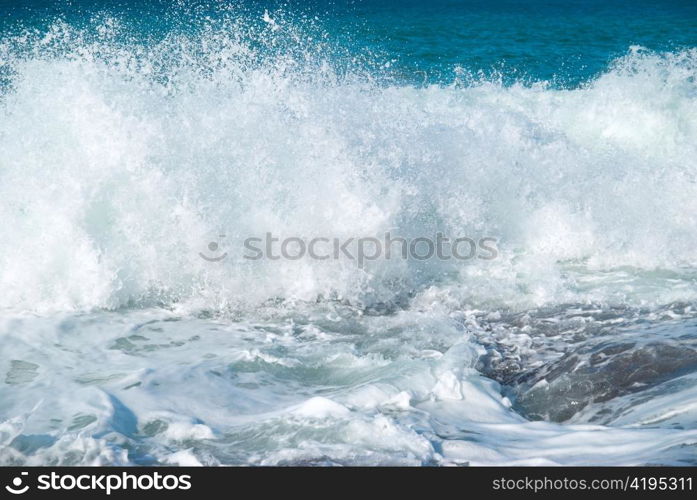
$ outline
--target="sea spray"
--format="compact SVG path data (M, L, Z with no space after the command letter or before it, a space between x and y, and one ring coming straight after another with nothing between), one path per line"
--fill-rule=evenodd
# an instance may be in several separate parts
M403 78L378 54L350 54L314 21L261 10L252 15L205 18L144 38L119 18L98 18L80 26L57 20L48 28L4 36L0 45L0 291L0 463L31 465L230 465L694 464L697 437L695 309L697 101L695 49L660 52L634 47L580 86L480 76L440 82ZM279 238L374 238L389 233L412 239L443 235L487 235L497 239L496 259L374 259L361 266L344 259L243 259L244 239L269 233Z
M596 79L572 90L472 80L468 85L415 87L380 82L359 71L340 71L302 36L302 26L283 25L294 37L261 27L243 27L237 19L192 33L173 34L148 46L132 43L108 22L98 37L58 22L45 36L28 35L3 41L3 61L11 77L1 96L0 145L3 150L0 209L6 229L0 248L3 309L53 310L112 309L131 304L174 303L210 296L209 308L222 303L252 306L273 297L312 300L319 296L339 296L354 303L390 302L407 288L411 295L435 285L462 288L472 303L539 304L555 301L667 302L694 298L691 269L697 258L697 193L695 157L697 145L696 51L662 54L634 48ZM268 231L283 236L376 237L389 231L413 238L443 233L489 235L498 239L501 254L494 262L372 262L364 269L340 261L242 261L241 252L214 268L198 256L212 233L227 233L226 246L241 250L245 239ZM629 286L623 274L613 287L612 273L629 273ZM669 287L660 280L669 275L676 280Z

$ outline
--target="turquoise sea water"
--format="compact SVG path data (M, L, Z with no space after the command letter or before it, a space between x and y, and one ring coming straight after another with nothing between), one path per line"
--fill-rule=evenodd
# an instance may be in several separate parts
M697 464L697 6L687 1L492 1L222 2L0 1L0 383L0 464L347 465L538 465ZM491 238L497 251L494 259L371 258L359 265L349 258L244 258L245 240L270 234L282 240L382 238L386 233L403 238Z
M132 2L118 0L101 1L89 0L71 1L21 0L4 2L0 7L2 29L6 31L18 27L46 27L58 19L64 19L72 25L88 25L96 18L113 16L127 22L133 36L164 36L173 29L193 31L210 20L225 18L231 11L248 13L251 19L260 10L276 11L286 19L301 23L310 19L330 37L332 46L342 45L355 55L390 64L395 76L409 81L450 83L462 72L496 74L507 80L550 81L562 85L576 85L604 71L613 60L625 54L630 46L639 46L658 51L672 51L694 47L697 39L697 4L688 0L670 0L659 2L648 0L554 0L521 2L516 0L437 0L425 2L419 0L389 1L382 0L285 2L179 2L160 1Z

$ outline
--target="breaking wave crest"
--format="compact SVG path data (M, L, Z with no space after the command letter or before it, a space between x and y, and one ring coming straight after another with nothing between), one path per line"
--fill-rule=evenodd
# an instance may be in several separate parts
M102 20L85 30L58 21L47 32L25 32L0 42L0 151L0 216L5 228L0 244L0 308L37 311L110 309L156 304L216 310L255 306L270 299L300 301L333 298L364 306L397 304L417 296L436 297L444 304L514 308L557 303L664 304L695 299L697 252L697 50L658 54L635 46L594 79L574 88L559 88L543 82L505 85L494 79L468 78L447 84L414 86L383 68L378 56L357 58L335 46L317 26L267 16L259 21L231 17L152 40L138 39L115 19ZM378 236L388 231L405 236L486 234L498 238L499 256L492 262L374 261L363 269L344 261L249 261L241 257L242 239L270 232L282 236ZM199 257L202 248L220 233L231 256L215 266Z

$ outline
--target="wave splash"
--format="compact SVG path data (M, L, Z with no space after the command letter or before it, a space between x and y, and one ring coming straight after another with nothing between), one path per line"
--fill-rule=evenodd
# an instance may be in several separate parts
M384 67L379 56L358 57L340 48L317 25L269 13L252 18L232 16L144 40L114 18L82 30L57 21L49 30L0 39L0 218L6 227L0 242L0 321L3 419L0 423L0 464L295 465L695 464L697 339L694 306L697 272L697 163L697 50L658 54L635 46L591 81L571 89L542 83L505 85L495 78L469 78L441 85L410 85ZM484 235L497 237L498 257L492 260L374 260L361 267L343 260L245 260L239 251L246 237L380 237L387 232L407 238ZM212 263L200 256L226 253L227 258Z
M504 85L490 78L419 87L401 83L374 61L359 61L338 50L318 28L269 17L255 22L232 18L191 33L171 33L157 41L139 42L116 20L101 21L95 29L80 30L58 22L47 32L27 32L0 42L2 93L0 97L0 214L6 229L0 244L0 308L37 311L109 309L156 304L214 310L255 307L270 299L305 302L327 297L366 307L431 296L446 304L513 308L580 302L659 305L695 299L697 250L697 50L658 54L635 46L600 75L576 89L558 89L544 83ZM349 261L245 261L239 251L245 238L270 232L283 236L375 237L388 231L405 236L490 234L498 239L499 257L493 262L375 261L361 270ZM220 233L231 257L213 266L198 256Z

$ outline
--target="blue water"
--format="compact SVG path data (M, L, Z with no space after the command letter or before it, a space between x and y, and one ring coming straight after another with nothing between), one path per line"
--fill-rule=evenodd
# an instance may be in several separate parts
M286 19L300 22L309 20L331 37L331 45L347 47L351 55L368 58L374 63L389 64L394 78L417 83L451 83L464 74L498 75L506 81L547 81L562 86L578 85L605 70L612 61L623 54L632 46L640 46L657 51L673 51L693 47L697 42L697 4L689 0L669 0L658 2L650 0L547 0L543 1L491 0L435 0L427 2L416 0L395 1L375 0L287 2L173 2L165 1L81 0L73 1L24 0L3 2L0 6L0 27L6 32L20 26L44 28L60 18L73 25L88 25L97 19L112 15L129 23L129 35L138 38L162 37L173 30L194 31L203 24L229 15L230 11L246 13L251 19L264 9L281 14Z
M0 345L0 464L63 465L584 465L697 465L697 2L643 0L259 2L0 1ZM243 241L271 234L279 238L383 238L386 233L405 238L489 238L497 243L494 259L375 258L358 265L350 259L244 259Z

